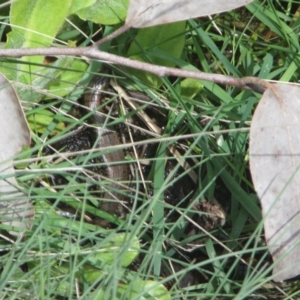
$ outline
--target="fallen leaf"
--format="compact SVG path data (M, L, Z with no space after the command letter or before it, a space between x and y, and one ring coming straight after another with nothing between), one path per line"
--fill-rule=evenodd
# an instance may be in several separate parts
M254 0L229 0L225 1L215 0L163 0L131 0L129 4L126 20L126 23L133 27L137 28L148 27L163 24L210 15L227 11L246 5Z
M31 202L18 185L15 178L15 172L13 166L13 156L20 152L23 146L28 146L30 142L30 132L21 106L18 98L13 88L4 76L0 74L0 153L0 220L2 224L14 227L13 230L9 230L10 234L17 236L23 236L24 230L30 228L30 225L28 221L32 220L34 214Z
M271 253L274 262L273 275L275 281L282 281L300 274L300 171L300 96L300 86L295 84L276 84L275 87L280 96L280 100L270 89L266 90L255 111L252 121L250 132L250 168L255 189L261 202L264 220L265 237Z

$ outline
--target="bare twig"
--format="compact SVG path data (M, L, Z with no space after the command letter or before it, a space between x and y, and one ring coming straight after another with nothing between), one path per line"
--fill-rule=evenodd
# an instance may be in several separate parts
M93 46L88 47L77 48L61 47L37 48L6 49L0 49L0 57L13 57L20 58L24 56L32 56L36 55L49 56L68 56L87 57L92 59L96 59L114 64L122 65L128 67L141 70L152 73L160 77L170 76L199 79L225 85L237 86L246 89L252 89L250 85L255 85L264 87L264 88L273 86L272 84L264 80L255 77L235 78L235 77L217 74L206 73L199 71L192 71L169 67L166 67L138 61L101 51ZM108 40L102 39L101 43L106 41ZM100 46L100 41L96 44Z

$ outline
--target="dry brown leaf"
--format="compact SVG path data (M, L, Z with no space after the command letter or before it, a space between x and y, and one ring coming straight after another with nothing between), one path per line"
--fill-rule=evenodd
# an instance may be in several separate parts
M14 229L8 231L13 235L18 236L22 236L25 229L31 228L28 221L32 220L34 212L33 211L32 205L27 196L22 192L15 179L12 157L22 150L23 146L29 145L30 141L30 132L21 106L18 98L13 88L4 76L0 74L0 160L0 219L1 223L14 227Z
M276 95L270 90L266 90L256 109L252 121L250 133L250 167L254 185L262 206L264 221L265 237L274 261L273 275L275 281L282 281L300 274L300 177L300 86L291 84L276 84L275 87L281 98L280 101Z
M148 27L163 24L205 16L206 16L227 11L246 5L254 0L228 0L226 1L214 0L145 0L130 0L129 6L126 19L126 23L133 27L137 28Z

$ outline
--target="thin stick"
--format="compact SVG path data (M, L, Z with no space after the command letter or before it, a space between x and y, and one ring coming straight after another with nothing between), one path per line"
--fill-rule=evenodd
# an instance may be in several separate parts
M218 74L205 73L200 71L192 71L175 68L160 66L138 61L101 51L92 46L90 47L75 48L63 47L35 48L7 49L0 49L0 57L14 57L19 58L23 56L32 56L36 55L49 56L69 56L86 57L124 66L149 72L161 77L168 76L173 76L187 78L193 78L203 80L225 85L237 86L241 88L250 89L250 87L246 84L257 84L257 85L270 87L271 84L266 81L254 77L236 78L229 76Z

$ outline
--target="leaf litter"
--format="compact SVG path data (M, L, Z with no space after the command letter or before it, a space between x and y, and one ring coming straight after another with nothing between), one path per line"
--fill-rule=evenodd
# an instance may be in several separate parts
M277 96L269 89L266 90L257 107L253 117L250 132L250 168L255 189L259 198L260 198L264 220L265 237L274 261L273 275L275 281L282 281L300 274L300 225L300 121L300 89L299 85L293 84L283 84L279 83L274 86L278 92ZM277 98L280 93L280 99Z
M23 193L17 183L15 177L15 173L13 165L13 157L20 152L23 146L29 146L30 142L30 133L28 125L18 98L14 89L3 75L0 74L0 116L0 172L1 176L0 181L0 220L2 224L14 227L9 233L15 236L23 236L25 230L30 228L30 225L28 221L32 220L34 213L31 202L29 201L28 196Z

